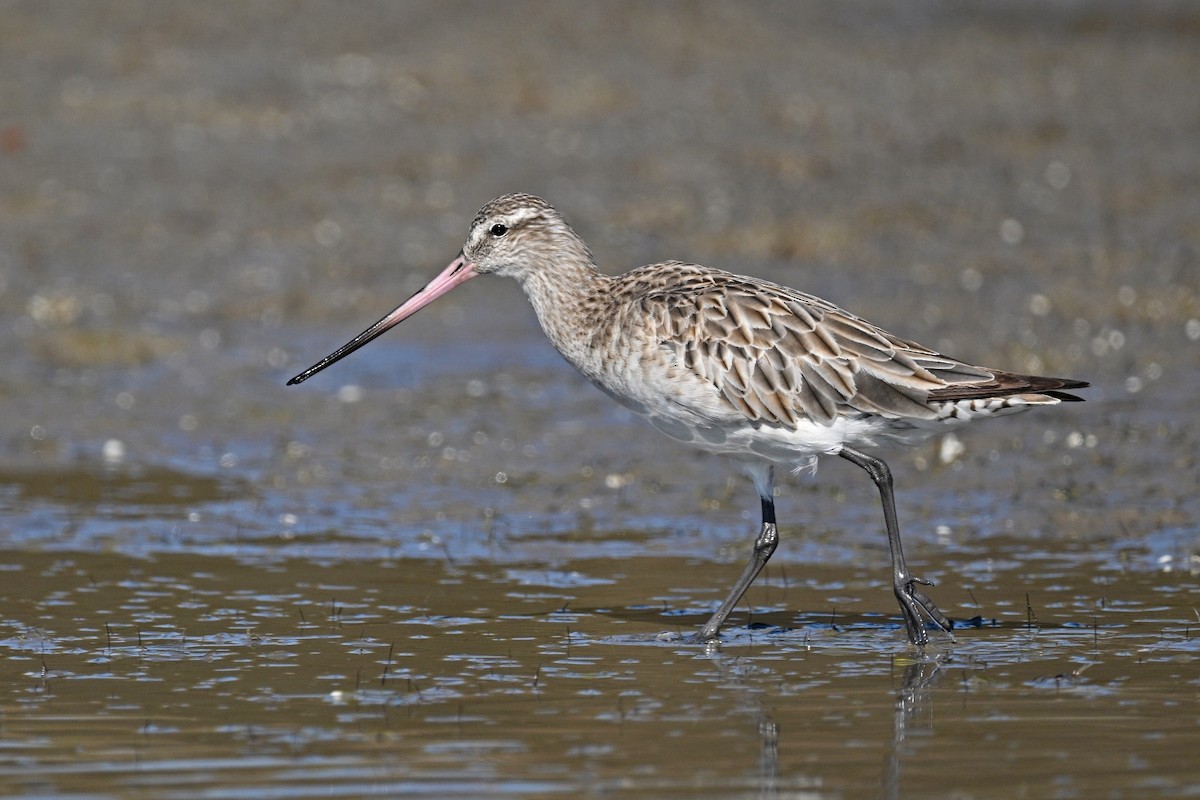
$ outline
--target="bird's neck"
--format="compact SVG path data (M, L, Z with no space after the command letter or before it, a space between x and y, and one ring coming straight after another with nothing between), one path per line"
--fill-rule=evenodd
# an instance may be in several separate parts
M548 339L567 360L583 370L589 354L588 344L596 327L596 320L603 304L610 292L614 279L598 270L589 253L584 252L575 257L563 259L530 271L521 282Z

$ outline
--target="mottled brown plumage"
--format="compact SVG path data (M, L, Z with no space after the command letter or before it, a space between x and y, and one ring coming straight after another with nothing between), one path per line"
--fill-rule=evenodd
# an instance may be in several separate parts
M516 278L526 293L549 340L562 355L598 387L672 437L737 460L754 480L763 505L763 526L746 571L703 630L704 639L715 639L723 622L768 559L777 542L773 498L774 463L794 468L813 467L820 455L839 455L868 471L880 491L893 562L893 583L911 641L926 642L923 616L948 633L952 624L920 590L904 563L887 465L857 449L890 441L913 442L966 421L1079 398L1065 391L1088 385L1076 380L1022 375L969 364L894 335L822 299L768 281L683 262L663 262L611 277L599 271L588 247L549 203L530 195L510 193L485 205L474 218L460 256L426 287L351 342L290 381L298 383L384 332L445 292L477 275L492 273Z

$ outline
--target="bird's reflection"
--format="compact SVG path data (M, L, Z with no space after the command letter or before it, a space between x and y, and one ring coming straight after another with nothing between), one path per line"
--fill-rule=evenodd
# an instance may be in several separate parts
M932 700L934 692L944 679L951 654L947 652L922 652L916 655L894 660L895 666L904 665L895 690L891 739L887 746L882 778L881 797L891 800L902 796L901 783L904 764L911 752L913 734L920 732L933 732ZM779 794L779 754L781 731L764 699L770 696L749 688L754 682L752 675L759 667L756 661L723 653L717 647L710 647L706 654L719 672L727 688L746 690L739 693L744 700L747 712L754 717L758 742L758 796L764 800L774 800ZM794 776L788 776L789 786Z
M882 775L882 797L892 800L901 796L900 785L904 759L908 752L908 745L911 734L918 730L932 730L932 721L930 701L933 691L945 676L943 667L949 656L944 653L932 654L923 652L906 664L895 699L892 737Z
M706 647L706 654L721 676L724 684L737 690L739 696L747 706L746 711L753 716L758 740L758 775L759 797L763 800L772 800L778 796L779 752L779 727L764 705L762 693L750 689L746 680L753 669L753 661L724 653L714 644Z
M760 797L769 800L777 796L778 784L778 750L779 732L777 724L764 710L759 717L758 728L760 743L759 768L760 790Z

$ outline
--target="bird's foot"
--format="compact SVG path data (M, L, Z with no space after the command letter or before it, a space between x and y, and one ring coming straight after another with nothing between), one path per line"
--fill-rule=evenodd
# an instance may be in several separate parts
M894 591L904 616L909 639L914 645L923 646L928 643L928 635L926 631L925 616L929 619L936 628L947 634L952 642L956 641L952 633L953 623L940 610L932 600L916 587L921 586L932 586L933 582L906 575L897 577L894 587Z

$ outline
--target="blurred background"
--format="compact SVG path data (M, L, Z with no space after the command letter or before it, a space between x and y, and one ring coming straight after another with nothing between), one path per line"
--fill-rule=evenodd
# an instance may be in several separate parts
M469 384L481 396L454 408L477 426L522 424L487 401L504 366L545 370L570 393L576 383L542 344L532 313L513 286L469 287L311 385L284 390L283 381L392 308L456 254L474 210L496 194L519 190L541 194L561 208L611 272L674 257L763 276L828 298L892 330L977 363L1091 379L1097 404L1137 403L1145 414L1162 391L1189 393L1199 346L1196 147L1200 106L1188 78L1197 31L1188 4L812 4L633 4L251 3L228 7L181 3L8 3L0 17L6 97L0 121L4 213L0 217L0 300L6 316L5 465L18 471L64 468L81 479L96 462L171 465L264 488L258 470L298 461L324 425L352 451L390 443L395 461L409 460L405 424L457 402ZM344 425L329 394L344 386L343 406L377 390L356 424ZM448 399L426 380L448 368ZM649 457L638 429L627 462ZM53 525L32 536L43 545L63 532ZM224 492L221 483L173 490Z
M942 575L941 606L970 605L993 558L1009 558L1013 615L1026 620L1025 580L1046 553L1077 553L1059 578L1082 608L1104 608L1114 568L1143 575L1147 597L1197 569L1197 399L1200 394L1200 14L1191 2L824 3L578 2L0 2L0 7L0 344L5 355L0 466L0 559L12 578L3 600L16 693L44 694L46 670L82 675L88 668L46 665L47 647L96 657L124 625L125 646L146 648L150 632L269 636L239 610L235 626L213 610L259 580L277 582L243 602L292 625L295 605L331 608L355 595L386 620L442 612L455 602L432 576L465 565L483 572L454 579L494 594L471 602L484 630L541 584L543 606L683 608L689 630L731 582L757 527L753 489L721 462L667 442L588 386L549 347L515 284L476 281L300 388L283 383L391 309L456 256L475 210L501 192L530 191L556 204L611 273L671 257L761 276L825 297L890 330L978 364L1091 380L1086 403L986 425L892 460L914 557ZM891 615L874 492L857 471L829 464L815 481L790 479L780 491L781 524L793 527L777 557L795 584L806 569L862 570L863 596L835 578L807 604ZM236 573L195 620L180 616L205 582ZM362 642L338 636L316 674L356 675L335 663ZM1194 588L1160 617L1194 625ZM577 753L629 774L620 748ZM869 664L901 640L870 628ZM103 615L82 594L100 587L118 593ZM599 611L573 623L610 636L611 619ZM521 664L522 682L554 659L543 653ZM167 650L162 657L195 668L197 654ZM1091 627L1091 618L1067 602L1066 621ZM6 710L39 736L37 714ZM1162 683L1195 687L1195 667ZM766 596L781 617L799 600ZM668 579L682 562L706 577ZM646 611L645 631L671 628Z

